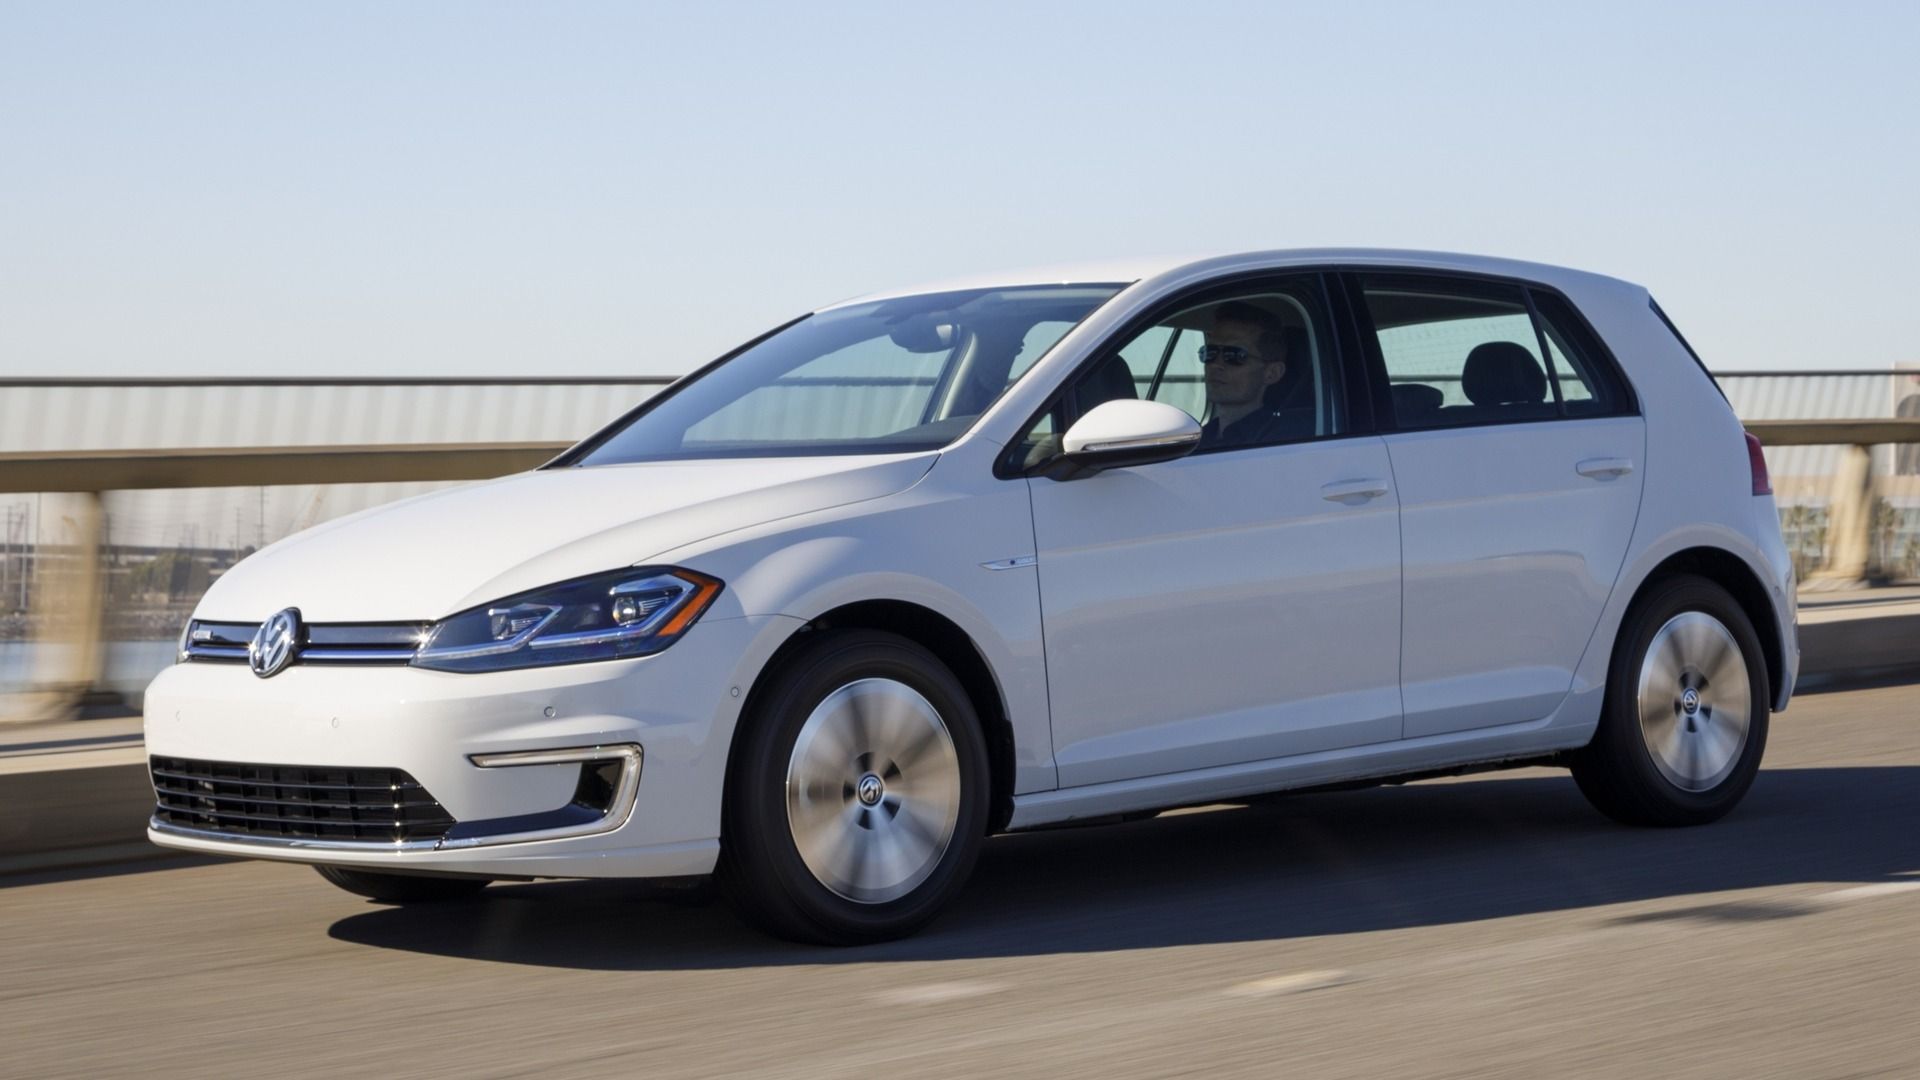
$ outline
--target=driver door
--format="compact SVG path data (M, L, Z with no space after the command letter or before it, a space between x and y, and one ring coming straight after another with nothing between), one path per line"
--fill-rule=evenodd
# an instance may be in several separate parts
M1061 787L1085 785L1387 742L1401 737L1399 507L1384 441L1350 430L1341 362L1318 275L1295 275L1196 296L1131 335L1066 390L1058 409L1029 435L1027 453L1045 453L1048 430L1062 430L1092 405L1119 396L1151 397L1184 407L1204 424L1221 410L1201 349L1227 337L1214 321L1226 303L1250 304L1267 313L1283 338L1285 373L1271 383L1258 407L1292 419L1265 425L1257 443L1206 446L1179 460L1108 471L1065 482L1035 476L1030 479L1054 743Z

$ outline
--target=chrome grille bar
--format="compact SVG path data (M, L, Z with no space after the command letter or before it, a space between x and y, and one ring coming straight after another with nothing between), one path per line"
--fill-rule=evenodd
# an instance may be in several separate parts
M277 770L278 778L223 776L212 770L180 771L162 767L162 762L176 759L155 758L151 771L156 778L211 785L270 786L293 789L337 790L375 792L387 792L425 790L409 777L402 781L370 784L357 784L350 781L340 782L302 782L293 780L284 774L300 771L319 771L275 766L233 766L233 768L266 769Z
M324 664L409 664L430 623L377 623L373 624L316 624L305 626L304 640L296 646L294 662ZM189 661L240 663L247 661L249 645L258 628L258 623L195 621L189 625L184 653Z

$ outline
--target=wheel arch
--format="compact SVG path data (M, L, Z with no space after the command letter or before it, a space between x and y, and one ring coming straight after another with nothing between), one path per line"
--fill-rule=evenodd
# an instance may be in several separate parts
M729 745L726 785L731 788L739 743L762 694L782 666L818 632L833 629L868 629L892 633L921 645L947 665L962 686L981 721L988 750L990 778L988 834L1001 831L1012 816L1015 769L1015 737L1003 689L977 643L959 624L936 610L914 602L895 599L867 599L841 604L807 620L782 641L759 671L749 689Z
M1665 557L1642 578L1625 610L1631 611L1654 585L1664 579L1683 574L1695 575L1718 583L1731 594L1754 627L1760 641L1767 670L1770 702L1779 702L1786 677L1785 643L1781 639L1777 612L1760 575L1739 555L1726 549L1707 545L1698 545L1677 551Z

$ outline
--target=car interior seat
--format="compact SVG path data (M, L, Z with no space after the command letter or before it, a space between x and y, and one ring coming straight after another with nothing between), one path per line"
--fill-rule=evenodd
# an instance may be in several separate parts
M1392 403L1397 422L1410 426L1421 426L1433 423L1441 411L1445 394L1438 388L1430 385L1417 383L1400 383L1391 386Z
M1507 340L1482 343L1469 353L1463 369L1462 388L1474 411L1482 417L1495 412L1505 419L1545 418L1554 414L1554 407L1547 399L1547 380L1538 360L1523 346Z
M1266 388L1262 399L1268 410L1276 412L1287 409L1311 409L1314 403L1312 370L1314 360L1307 332L1303 327L1287 326L1282 331L1287 370L1281 379Z

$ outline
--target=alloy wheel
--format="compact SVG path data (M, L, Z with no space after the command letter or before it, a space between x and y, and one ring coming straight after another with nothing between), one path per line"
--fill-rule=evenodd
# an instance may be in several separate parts
M819 882L838 896L863 904L886 903L911 893L935 871L953 838L960 812L961 786L959 758L946 723L925 696L904 683L883 677L854 680L830 693L812 710L795 740L786 771L787 820L793 842L804 864Z
M1638 711L1642 736L1654 766L1667 781L1688 792L1710 791L1733 773L1748 739L1753 707L1748 667L1735 637L1721 621L1701 611L1683 611L1665 622L1649 644L1641 665L1638 683Z

